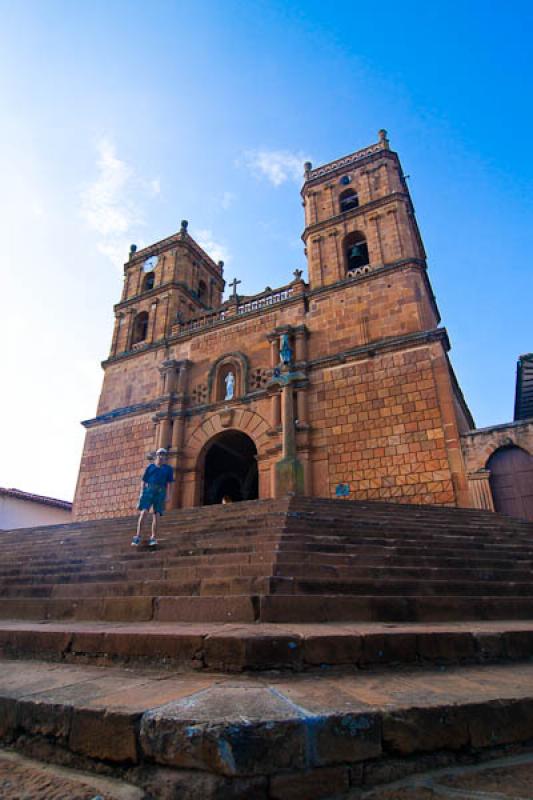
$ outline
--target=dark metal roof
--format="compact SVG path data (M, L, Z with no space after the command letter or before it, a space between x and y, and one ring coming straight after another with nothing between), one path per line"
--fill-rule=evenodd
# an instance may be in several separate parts
M520 356L517 365L517 370L514 417L514 421L533 418L533 353Z

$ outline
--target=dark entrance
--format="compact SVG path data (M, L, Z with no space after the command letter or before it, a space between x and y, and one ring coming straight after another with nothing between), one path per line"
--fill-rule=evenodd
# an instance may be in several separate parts
M487 463L487 467L490 471L490 483L496 511L516 517L533 521L533 457L519 447L511 446L497 450L490 458Z
M216 504L221 502L224 496L229 496L233 502L258 499L258 488L257 451L254 443L250 437L241 432L232 430L220 434L212 440L205 455L204 472L204 504Z

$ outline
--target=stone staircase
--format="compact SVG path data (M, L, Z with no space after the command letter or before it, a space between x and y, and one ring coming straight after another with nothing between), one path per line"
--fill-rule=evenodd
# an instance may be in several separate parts
M291 498L185 510L169 514L161 524L159 549L135 551L128 545L135 525L133 517L1 533L4 554L0 568L1 617L27 619L188 622L412 622L533 618L533 525L486 512L445 508Z
M170 512L161 523L157 550L130 547L134 517L0 533L0 741L37 758L123 778L144 789L146 798L280 798L362 797L369 787L416 771L515 753L533 744L533 524L475 510L303 498L288 498Z

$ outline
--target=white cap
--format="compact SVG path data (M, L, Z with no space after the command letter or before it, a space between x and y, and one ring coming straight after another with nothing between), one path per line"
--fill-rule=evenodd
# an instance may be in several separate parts
M164 448L160 448L156 451L156 455L167 455L168 453L168 451Z

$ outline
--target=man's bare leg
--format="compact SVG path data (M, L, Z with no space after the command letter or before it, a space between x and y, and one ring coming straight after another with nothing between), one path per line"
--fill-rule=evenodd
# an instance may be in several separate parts
M146 512L147 511L144 509L140 511L140 512L137 525L137 536L141 537L141 533L142 523L144 519Z
M152 516L151 536L151 540L156 541L157 528L158 520L158 515L154 510Z

